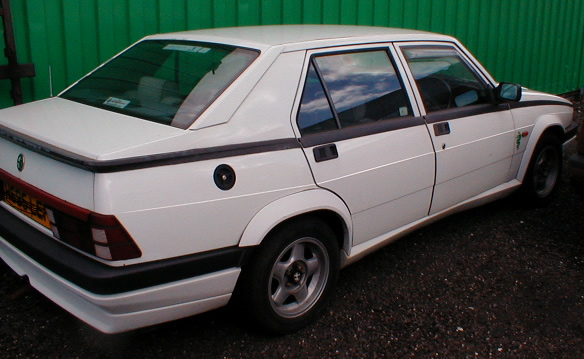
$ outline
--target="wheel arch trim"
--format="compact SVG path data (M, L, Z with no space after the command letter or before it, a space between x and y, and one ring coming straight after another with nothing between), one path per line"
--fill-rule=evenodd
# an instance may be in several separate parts
M556 132L561 142L565 133L564 127L560 119L553 115L544 115L537 120L530 136L530 140L525 149L517 175L517 179L523 182L525 176L535 149L538 143L545 134L548 133Z
M277 226L293 218L313 212L322 211L328 211L334 213L344 222L345 228L344 227L345 234L342 240L342 249L350 248L352 229L352 224L351 215L347 206L338 196L331 192L323 189L312 189L293 194L279 199L267 205L258 212L247 225L241 237L239 245L241 247L255 246L260 244L267 235L271 231Z

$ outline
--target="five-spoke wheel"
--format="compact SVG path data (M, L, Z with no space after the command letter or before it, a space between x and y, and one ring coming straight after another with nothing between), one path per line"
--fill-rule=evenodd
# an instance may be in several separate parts
M274 230L262 243L247 266L243 268L241 284L238 288L245 310L258 325L271 333L285 334L298 330L312 322L319 316L331 295L339 270L339 249L336 237L330 228L322 221L313 217L309 217L291 221Z
M330 268L329 253L321 242L317 238L305 237L296 240L286 247L275 262L271 272L271 281L268 289L273 310L282 317L292 318L301 315L312 307L320 297L327 284Z

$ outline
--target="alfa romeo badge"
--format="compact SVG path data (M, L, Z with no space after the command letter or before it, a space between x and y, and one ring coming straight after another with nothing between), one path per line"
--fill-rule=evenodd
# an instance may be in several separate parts
M25 158L23 154L19 154L19 155L17 158L17 168L19 172L22 172L24 168L25 164Z

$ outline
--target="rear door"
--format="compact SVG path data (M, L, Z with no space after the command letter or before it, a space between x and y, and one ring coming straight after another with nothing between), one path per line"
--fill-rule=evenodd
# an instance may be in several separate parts
M491 189L510 180L509 173L516 139L514 122L508 105L494 103L492 86L470 59L453 43L405 43L398 46L401 51L402 60L409 68L409 76L417 88L417 96L421 97L422 108L436 153L436 182L430 214L434 214Z
M423 120L409 101L410 91L397 73L393 50L389 46L377 45L314 51L308 53L305 65L305 75L301 90L300 102L294 115L304 150L317 184L334 192L345 201L353 216L354 240L353 245L375 238L427 215L431 201L435 170L434 153L431 140Z

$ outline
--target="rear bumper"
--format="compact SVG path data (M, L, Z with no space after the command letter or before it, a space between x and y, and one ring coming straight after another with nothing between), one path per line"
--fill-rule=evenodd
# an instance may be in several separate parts
M204 312L227 304L235 287L244 255L244 250L237 248L229 248L201 254L162 261L119 267L108 266L79 253L57 242L52 238L33 228L0 205L0 257L19 275L28 277L32 286L66 310L101 331L108 333L116 333L164 322Z

